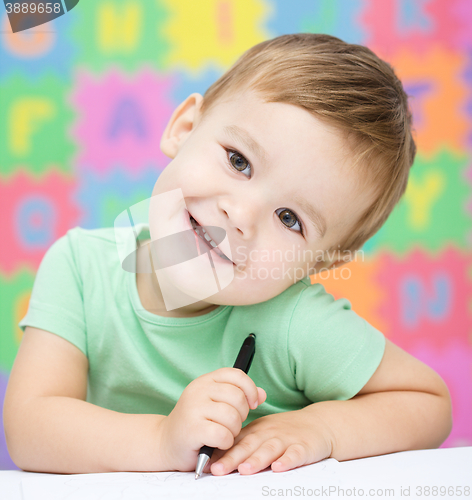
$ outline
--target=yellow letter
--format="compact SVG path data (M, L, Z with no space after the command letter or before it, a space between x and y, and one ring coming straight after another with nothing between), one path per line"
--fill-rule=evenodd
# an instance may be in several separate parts
M98 44L103 53L109 53L130 53L134 51L138 43L138 37L142 24L142 9L137 3L128 3L122 8L120 13L117 13L116 5L111 2L107 2L100 6L97 17L98 25Z
M18 156L27 155L31 149L31 137L35 131L39 128L39 123L52 118L55 113L55 106L49 99L43 98L23 98L19 99L12 104L10 108L9 120L9 126L8 128L10 132L9 143L11 151Z
M408 217L411 227L418 230L424 229L430 224L430 216L432 207L444 190L445 179L442 173L438 171L431 171L426 174L422 184L416 182L414 177L410 176L407 189L405 193L405 200L410 209Z

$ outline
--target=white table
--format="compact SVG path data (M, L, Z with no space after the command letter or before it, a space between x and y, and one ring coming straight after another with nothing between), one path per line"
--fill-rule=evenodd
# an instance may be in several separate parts
M451 498L472 499L472 447L463 447L402 452L362 459L341 462L331 459L283 473L274 473L269 470L250 476L242 476L238 473L217 477L206 474L198 480L194 480L194 473L169 472L153 473L122 473L76 474L69 475L36 473L20 471L0 471L0 500L7 500L110 500L173 499L195 499L234 498L247 500L269 498L344 498L348 497L399 498Z

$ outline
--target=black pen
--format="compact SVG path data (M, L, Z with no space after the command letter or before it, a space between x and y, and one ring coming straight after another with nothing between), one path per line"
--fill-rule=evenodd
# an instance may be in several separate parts
M233 367L243 370L247 374L250 368L255 352L255 334L251 333L244 341ZM199 452L196 469L195 480L202 474L204 468L211 457L214 450L214 448L206 446L202 446Z

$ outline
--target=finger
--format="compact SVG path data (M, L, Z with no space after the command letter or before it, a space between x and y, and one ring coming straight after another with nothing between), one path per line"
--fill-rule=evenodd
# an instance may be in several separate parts
M198 449L205 445L214 448L219 448L223 450L231 448L234 443L234 436L228 428L218 423L209 420L205 420L201 428L201 441L197 444Z
M272 438L264 442L258 449L242 463L238 466L238 470L242 475L253 474L262 470L271 465L276 460L280 458L284 453L286 445L278 438Z
M257 408L258 404L258 396L259 396L257 388L255 384L249 376L240 369L232 368L222 368L208 374L208 375L212 376L213 380L217 382L228 383L232 384L240 388L244 393L247 399L250 408L253 409Z
M238 387L229 383L214 383L209 387L208 395L212 401L230 405L236 409L240 413L241 422L245 421L250 410L247 399L243 391Z
M257 387L258 395L258 405L262 404L266 399L267 397L266 391L263 389L259 387Z
M217 475L222 475L227 474L233 471L243 462L254 453L254 451L260 446L261 442L254 433L250 435L250 436L236 444L231 448L220 458L213 463L211 469L212 474Z
M223 426L231 432L233 439L240 433L243 421L239 412L235 407L226 403L212 402L206 406L202 411L202 415L205 420ZM220 446L215 446L208 443L203 443L208 446L212 446L220 448ZM210 433L213 428L209 428Z
M312 463L309 459L308 454L306 449L303 445L299 444L291 444L282 456L274 462L273 462L271 467L274 472L281 472L290 470L304 465L308 463Z

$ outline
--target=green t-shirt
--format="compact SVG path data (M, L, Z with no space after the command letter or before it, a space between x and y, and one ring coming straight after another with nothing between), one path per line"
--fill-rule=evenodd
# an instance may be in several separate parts
M114 228L86 230L77 226L55 242L46 253L37 272L27 314L18 325L24 330L27 325L49 331L71 342L89 358L87 401L98 406L125 413L169 414L187 385L198 376L220 368L232 367L243 341L249 333L256 333L256 353L248 375L267 392L267 400L255 410L251 410L245 424L263 415L299 409L313 402L348 399L357 394L370 378L381 361L385 346L385 336L352 311L347 299L334 300L320 284L310 285L310 278L303 279L272 299L258 304L242 306L220 306L207 314L190 318L177 318L157 316L142 307L136 285L136 275L122 269ZM132 236L121 238L120 255L130 255L136 248L136 239ZM150 237L148 225L142 224L136 227L140 240Z

